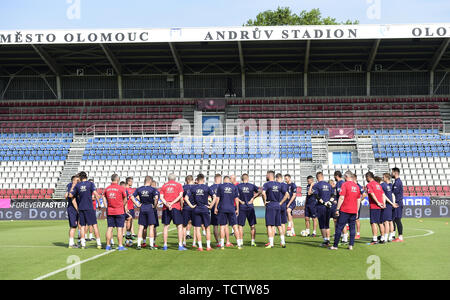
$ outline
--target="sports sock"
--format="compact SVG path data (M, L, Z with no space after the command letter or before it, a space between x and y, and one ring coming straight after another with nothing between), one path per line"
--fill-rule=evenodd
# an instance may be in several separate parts
M112 237L110 242L112 246L113 244L114 246L114 239Z
M377 238L377 236L373 236L373 240L375 243L378 239Z
M142 238L139 238L138 236L137 246L140 247L142 242Z
M251 242L253 245L255 243L255 239L252 239Z
M83 238L81 238L81 246L84 247L86 246L86 240Z
M281 244L284 245L285 243L285 236L283 235L280 236L281 242Z
M69 238L69 246L73 246L74 244L74 239L73 238Z
M198 248L201 249L202 247L202 243L200 240L198 243Z
M269 237L269 242L270 246L274 247L272 246L274 246L274 238L273 237Z
M308 229L304 230L306 231L306 234L310 234L310 230Z
M208 240L206 241L207 247L207 248L211 248L211 242L212 241Z
M89 235L89 239L93 239L93 234L91 232Z
M347 242L348 240L348 233L347 233L343 235L343 240L342 238L343 242Z
M150 247L154 247L154 238L149 238Z
M224 239L220 239L220 246L223 247L224 247Z
M101 242L100 238L97 238L96 241L98 246L102 245L101 244Z
M190 236L190 230L188 231L186 231L186 235L189 236Z
M360 235L360 232L357 232L356 235Z
M389 240L389 235L387 232L384 236L384 240L387 241Z
M316 231L314 229L313 234L314 235L316 235Z

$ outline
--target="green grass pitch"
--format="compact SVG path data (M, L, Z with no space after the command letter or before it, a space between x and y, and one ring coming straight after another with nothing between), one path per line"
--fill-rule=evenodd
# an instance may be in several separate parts
M257 228L257 248L249 247L249 231L247 227L244 238L245 246L243 250L234 249L216 250L209 252L199 252L192 250L180 252L176 250L177 244L175 231L170 231L168 252L130 249L124 252L115 251L99 257L106 251L96 249L95 242L90 242L85 250L67 248L67 221L28 221L0 222L0 279L35 279L62 269L75 261L68 262L69 256L76 256L83 263L79 265L80 279L147 279L232 280L327 279L367 279L367 271L373 264L367 262L370 256L375 255L379 258L381 279L450 279L450 232L449 219L403 219L405 231L405 242L371 246L367 244L371 236L367 219L362 221L362 239L356 242L354 251L348 251L346 245L337 251L331 251L320 247L321 238L295 237L287 237L287 249L282 249L279 245L272 249L265 249L264 245L267 239L263 220L259 218ZM44 279L67 279L67 269ZM304 219L297 219L295 223L297 232L304 228ZM100 220L99 226L103 243L106 224ZM162 245L162 235L157 238L157 245ZM279 237L275 237L275 242L279 244ZM92 258L86 262L82 261Z

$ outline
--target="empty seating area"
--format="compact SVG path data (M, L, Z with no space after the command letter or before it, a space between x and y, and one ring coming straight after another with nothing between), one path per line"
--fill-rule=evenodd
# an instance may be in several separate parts
M430 158L435 157L445 157L450 158L450 136L435 134L400 134L398 135L376 135L372 137L374 155L376 159L383 159L400 157L403 158L409 157L414 158L426 157Z
M289 173L298 186L298 193L302 193L300 168L296 167L300 164L300 159L292 159L213 159L209 160L201 159L165 159L143 160L115 160L111 161L93 160L83 160L78 171L86 171L91 179L93 178L98 188L102 189L106 187L110 184L110 178L113 173L117 173L123 180L130 175L134 178L135 186L142 185L144 180L145 176L150 175L157 181L160 187L167 180L167 176L171 173L177 174L179 182L183 182L186 175L195 175L202 172L206 177L208 184L214 184L214 175L218 173L226 175L230 175L235 174L240 182L239 176L245 173L249 174L251 182L259 186L264 184L267 170L272 169L283 174Z
M402 173L401 175L405 189L405 193L411 196L439 196L450 195L449 191L450 181L450 157L403 157L389 158L388 163L390 168L396 167L400 168Z
M36 198L50 198L62 172L72 139L72 134L64 134L47 133L43 134L2 134L0 137L0 197L5 197L13 199Z
M189 100L120 100L72 100L74 101L64 100L54 101L16 101L12 102L4 101L0 102L0 123L5 133L22 132L74 132L81 132L92 126L105 126L107 131L125 131L127 126L145 126L146 130L166 133L173 120L183 118L183 106L193 105L193 101Z
M312 160L312 152L311 135L305 135L305 132L288 132L284 131L274 136L269 135L259 136L259 132L246 132L245 136L221 137L187 137L183 138L167 137L122 137L100 138L89 139L83 158L85 160L132 160L173 159L258 159L271 157L286 158L295 158L303 160Z
M418 98L353 98L343 99L339 98L319 99L255 99L229 100L229 104L237 108L239 119L268 119L275 118L280 119L280 125L289 129L324 129L332 127L352 127L361 129L378 128L396 128L400 129L417 128L434 128L441 129L443 125L438 104L448 101L448 98L440 97Z

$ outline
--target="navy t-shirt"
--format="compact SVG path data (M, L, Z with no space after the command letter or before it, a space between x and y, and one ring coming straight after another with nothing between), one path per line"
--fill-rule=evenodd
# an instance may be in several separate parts
M403 186L402 182L400 178L396 178L394 182L392 188L393 194L394 194L396 199L396 203L401 207L403 206Z
M324 181L319 181L321 182L317 182L313 187L313 194L316 195L316 196L318 200L321 199L326 203L326 202L330 201L331 198L333 194L333 189L331 185L328 182Z
M154 200L158 195L158 193L156 189L150 186L143 186L138 188L137 188L133 194L135 198L139 197L139 201L140 201L142 205L141 207L141 211L146 210L151 210L153 205L155 201Z
M235 212L235 208L234 203L235 203L235 199L239 197L239 194L236 186L231 183L226 183L222 184L218 187L216 196L220 198L220 201L218 205L218 211L221 212L226 213L230 213Z
M286 187L281 184L281 183L274 181L268 181L270 182L266 182L263 186L263 191L267 192L266 193L266 196L267 206L273 207L282 209L281 208L279 204L280 203L284 197L287 191Z
M393 195L392 188L392 183L387 184L386 182L382 182L381 185L383 189L384 193L388 199L392 201L393 197L391 196ZM392 207L392 205L388 202L386 202L386 207Z
M74 188L71 194L75 197L77 198L78 209L82 211L87 210L93 210L93 208L92 201L93 203L92 196L93 192L97 190L94 183L89 181L82 181L77 184Z
M66 186L67 190L67 194L68 193L70 194L72 187L72 182L70 183ZM68 207L73 207L72 198L68 197Z
M249 201L253 198L254 194L258 192L258 188L256 185L249 183L240 183L237 187L239 194L239 198L240 200L245 202L245 204L240 204L239 207L245 209L252 208L255 206L252 204L248 204Z
M317 203L316 196L314 194L314 190L312 190L312 194L310 196L307 192L306 196L305 205L308 206L315 206ZM311 185L309 183L307 186L307 191L309 191Z
M183 186L183 199L187 194L188 195L189 199L189 200L194 206L193 201L192 194L188 194L188 193L192 187L196 186L195 185L187 184ZM189 205L185 204L184 206L183 204L183 210L192 210L192 209Z
M341 180L337 182L335 188L335 201L338 201L339 200L341 189L344 182L345 184L345 181L343 180Z
M195 210L198 211L208 211L209 200L209 196L214 196L214 192L211 188L204 184L199 184L191 187L187 192L187 194L192 201L191 203L192 205L196 205Z

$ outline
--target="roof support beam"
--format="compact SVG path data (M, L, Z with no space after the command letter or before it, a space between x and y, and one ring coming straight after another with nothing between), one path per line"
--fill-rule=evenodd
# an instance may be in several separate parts
M174 44L170 42L169 41L169 46L179 74L180 97L180 98L184 98L184 84L183 65L181 59L177 50Z
M100 45L106 56L108 60L114 69L117 75L122 75L122 68L118 60L114 54L109 47L105 44L100 44Z
M56 62L41 46L32 44L34 45L31 45L33 48L45 63L56 76L57 84L57 90L56 95L58 99L61 99L62 95L61 85L60 82L60 78L62 73L62 69L61 68Z
M311 40L307 40L306 45L305 55L304 66L304 73L308 73L309 68L310 52Z
M447 39L444 39L440 46L434 55L431 62L430 63L430 71L433 72L435 71L442 57L446 51L450 43L450 38L445 38Z
M45 63L55 75L60 76L62 72L61 68L59 67L52 57L51 58L48 54L41 46L32 44L34 45L31 45L33 48Z
M242 45L241 41L237 41L238 45L240 64L241 74L241 88L242 98L245 98L246 96L246 80L245 67L245 63Z
M367 62L367 72L371 72L371 71L373 67L378 50L381 41L382 40L378 39L374 41L370 54L369 53L369 58Z

